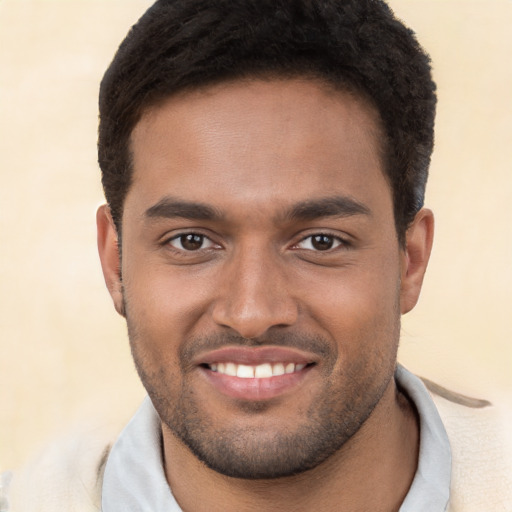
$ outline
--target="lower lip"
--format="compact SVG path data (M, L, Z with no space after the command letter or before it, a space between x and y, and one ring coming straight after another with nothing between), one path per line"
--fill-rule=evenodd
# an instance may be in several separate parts
M241 378L227 375L212 371L206 368L200 368L203 374L213 386L221 393L232 398L249 401L260 401L270 399L292 391L303 382L312 367L308 366L297 372L266 378Z

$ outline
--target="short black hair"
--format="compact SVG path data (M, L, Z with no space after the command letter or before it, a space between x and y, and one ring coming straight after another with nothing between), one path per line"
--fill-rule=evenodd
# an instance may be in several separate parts
M406 230L423 204L432 148L436 98L429 57L418 43L412 31L396 18L386 3L380 0L158 0L131 29L119 48L101 83L99 104L100 116L98 152L104 190L118 233L121 228L123 203L132 181L131 133L144 112L150 107L178 92L224 81L255 77L312 77L367 98L380 114L385 174L392 189L395 220L399 241L404 243Z

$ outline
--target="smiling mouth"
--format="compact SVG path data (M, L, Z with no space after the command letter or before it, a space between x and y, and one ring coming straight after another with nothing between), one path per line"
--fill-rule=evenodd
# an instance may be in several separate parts
M246 402L268 400L290 393L298 389L306 380L311 373L310 370L318 364L307 355L293 350L273 347L267 347L256 349L235 348L231 347L208 354L198 366L202 370L202 374L213 388L222 395Z
M298 364L291 362L266 363L255 365L238 364L233 362L221 362L204 365L205 367L214 372L224 375L246 379L261 378L270 378L298 372L311 365L304 364Z

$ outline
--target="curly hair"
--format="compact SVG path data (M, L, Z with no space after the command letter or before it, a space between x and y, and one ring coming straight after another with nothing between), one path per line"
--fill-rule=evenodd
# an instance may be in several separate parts
M148 108L178 92L224 81L248 77L286 77L309 76L365 97L378 111L382 125L384 171L392 189L395 221L399 242L404 243L406 230L423 204L432 148L436 98L429 57L417 42L413 32L401 23L382 0L158 0L131 29L120 46L101 83L99 103L100 115L98 153L104 190L116 227L120 233L124 199L131 184L133 170L130 143L132 130Z

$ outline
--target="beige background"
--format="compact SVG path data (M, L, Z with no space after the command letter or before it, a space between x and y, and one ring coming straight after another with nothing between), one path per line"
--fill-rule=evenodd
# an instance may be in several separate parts
M123 321L116 317L104 286L96 253L94 213L102 198L95 153L98 83L122 36L148 5L148 0L55 1L0 0L0 467L15 467L50 437L90 418L112 423L129 417L143 395L131 362ZM411 369L467 394L511 402L512 377L512 0L391 0L391 4L398 15L413 27L432 57L439 90L437 141L427 199L437 216L436 243L422 297L416 310L404 318L401 358Z

